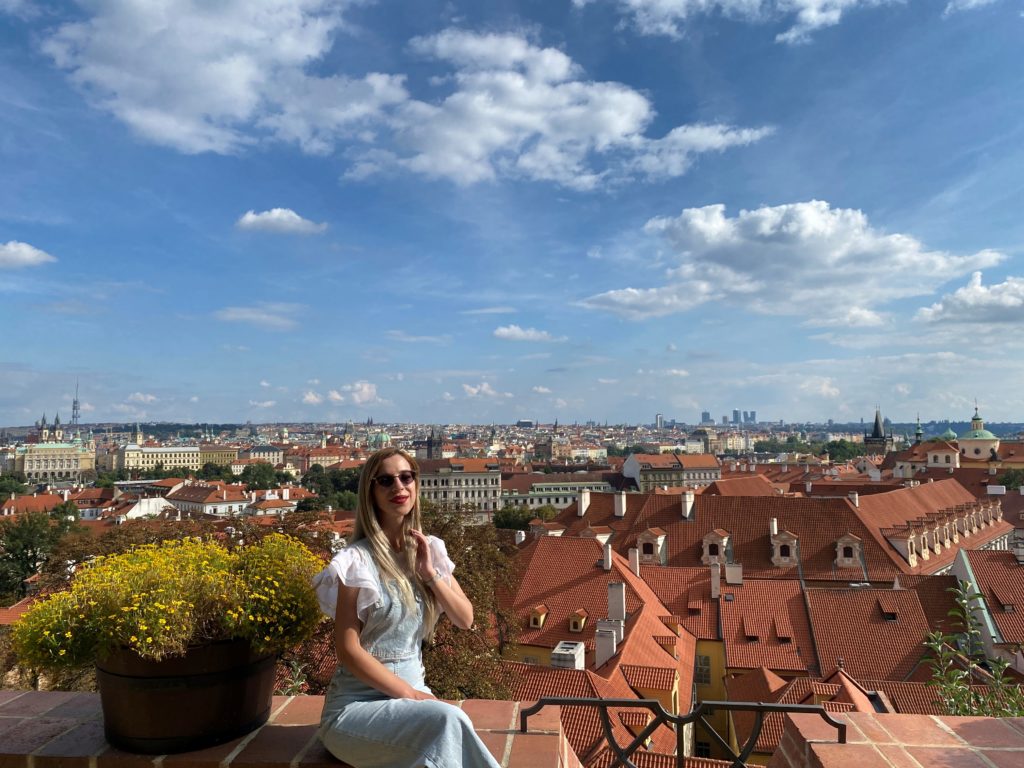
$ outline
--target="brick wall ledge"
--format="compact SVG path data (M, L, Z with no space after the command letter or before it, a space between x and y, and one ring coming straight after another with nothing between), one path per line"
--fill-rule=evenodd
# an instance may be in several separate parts
M841 715L848 723L846 744L836 744L836 732L815 715L788 715L780 744L767 768L916 768L1018 768L1024 765L1024 718L956 717L896 714L876 714L853 712Z
M106 743L98 694L89 693L0 690L0 768L213 768L272 768L279 765L294 768L337 768L345 766L326 751L315 736L323 699L318 696L275 697L269 723L240 739L200 751L162 756L145 756L119 751ZM471 700L456 703L468 714L481 738L503 768L581 768L578 760L564 736L557 707L547 707L529 719L529 733L518 732L518 713L531 702Z

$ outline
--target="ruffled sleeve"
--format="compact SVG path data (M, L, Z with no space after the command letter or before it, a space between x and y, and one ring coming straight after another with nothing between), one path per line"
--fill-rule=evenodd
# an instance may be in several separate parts
M428 536L428 545L430 549L433 564L444 580L450 585L455 565L448 555L445 543L442 539L434 536Z
M349 546L337 553L331 561L312 581L322 612L331 618L335 618L339 582L359 589L356 606L358 619L365 623L367 612L380 598L379 589L368 554L361 547Z

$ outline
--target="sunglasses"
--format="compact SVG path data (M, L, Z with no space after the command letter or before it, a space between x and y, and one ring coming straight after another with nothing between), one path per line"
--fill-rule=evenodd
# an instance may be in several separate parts
M393 487L396 481L400 482L402 486L406 487L411 485L416 481L417 475L414 471L409 470L400 472L396 475L379 475L373 478L373 482L386 489Z

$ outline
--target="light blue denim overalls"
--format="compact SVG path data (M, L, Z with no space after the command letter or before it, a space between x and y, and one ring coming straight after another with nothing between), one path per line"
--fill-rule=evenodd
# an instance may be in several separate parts
M356 768L500 768L478 736L468 716L458 707L436 700L395 699L360 681L339 664L326 695L319 734L325 746L332 754ZM379 598L367 615L360 636L360 644L390 670L419 691L430 692L424 681L421 647L423 637L422 596L414 586L417 607L415 613L409 611L398 596L384 587L372 558L367 556L377 581ZM362 542L356 542L351 547L365 547Z

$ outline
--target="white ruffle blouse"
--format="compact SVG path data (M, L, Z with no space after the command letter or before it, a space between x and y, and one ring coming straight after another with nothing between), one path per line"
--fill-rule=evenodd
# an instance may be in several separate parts
M365 623L369 610L381 597L369 551L360 546L350 545L337 553L330 562L312 581L322 612L330 618L335 619L339 582L359 589L356 604L358 620ZM437 537L428 535L427 538L433 564L442 579L450 585L454 564L448 555L444 541Z

